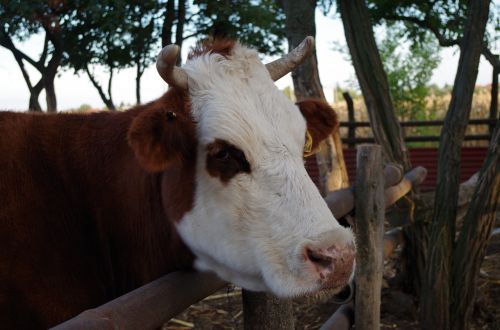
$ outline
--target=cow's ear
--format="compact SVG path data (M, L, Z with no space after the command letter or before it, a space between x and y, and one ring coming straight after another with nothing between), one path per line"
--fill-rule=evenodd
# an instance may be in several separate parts
M180 164L187 158L194 157L196 150L196 133L195 124L190 114L183 111L174 111L163 108L158 108L154 109L144 109L133 121L128 131L128 143L134 151L137 158L142 167L151 172L158 172L163 171L174 164Z
M339 125L336 112L324 101L312 99L308 99L296 103L307 122L307 130L312 140L312 146L309 148L313 151L317 149L320 142L327 138L331 133L337 129Z

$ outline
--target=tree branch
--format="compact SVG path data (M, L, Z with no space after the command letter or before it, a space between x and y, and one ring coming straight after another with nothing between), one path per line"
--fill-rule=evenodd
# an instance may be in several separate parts
M500 59L497 55L493 54L486 44L484 44L482 50L482 54L490 63L496 70L500 70Z
M11 51L22 73L24 79L27 85L30 92L30 94L33 89L33 88L29 75L25 69L22 57L14 50L12 48L5 46L3 38L3 34L1 39L0 37L0 45L4 46L5 47Z
M428 30L434 34L438 41L440 46L444 47L448 47L458 45L460 46L460 40L452 39L448 39L442 35L438 28L426 20L421 20L415 17L409 16L399 15L393 14L395 15L388 15L384 16L384 19L392 21L402 21L412 23L424 29ZM496 55L492 53L488 46L485 43L482 48L481 53L490 63L494 68L500 68L500 59Z
M114 104L112 107L112 103L111 101L105 94L102 88L94 77L92 73L90 71L88 65L85 65L85 71L90 80L93 85L97 90L102 100L109 109L114 108Z
M428 30L434 34L438 41L440 46L445 47L453 46L455 45L459 45L459 40L448 39L442 35L438 28L426 20L422 20L415 17L410 16L398 15L395 14L391 15L384 16L385 20L397 21L401 21L413 23L421 28Z
M8 34L4 31L0 34L0 45L10 50L14 55L15 56L19 56L21 59L26 61L38 70L40 71L41 69L39 63L36 62L24 53L15 47L15 46L12 40Z
M42 66L46 65L45 64L46 59L48 52L48 46L49 38L47 33L46 32L44 39L44 45L42 53L38 62Z

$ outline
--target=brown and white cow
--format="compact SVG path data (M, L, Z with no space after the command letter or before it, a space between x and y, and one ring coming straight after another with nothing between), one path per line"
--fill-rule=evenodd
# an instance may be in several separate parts
M133 289L171 271L191 267L214 272L224 279L251 290L266 290L283 297L305 294L328 288L341 288L350 279L354 265L354 245L352 232L338 224L306 172L302 160L307 134L313 148L333 130L337 123L333 110L322 102L311 100L293 104L276 87L273 81L292 69L312 48L312 38L308 38L293 54L266 67L259 60L256 52L233 41L224 40L198 47L183 68L173 67L178 49L170 45L159 55L158 70L171 87L167 93L157 100L122 113L67 114L45 115L4 112L0 117L0 324L9 328L39 328L51 326Z

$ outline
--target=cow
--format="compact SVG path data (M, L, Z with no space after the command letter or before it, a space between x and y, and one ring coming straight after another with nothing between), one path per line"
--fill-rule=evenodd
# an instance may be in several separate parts
M170 88L159 99L123 112L106 112L87 114L43 114L4 112L0 114L0 322L4 328L46 328L70 318L86 309L95 307L172 271L192 268L213 272L223 279L250 290L271 292L281 297L293 297L328 289L339 290L350 280L354 269L355 246L352 231L339 225L304 168L303 154L315 149L338 125L334 111L323 101L307 100L294 104L276 88L274 81L290 71L312 52L313 39L309 37L288 55L264 66L258 58L257 52L233 40L224 39L198 44L183 67L174 66L179 48L170 44L158 56L157 69Z

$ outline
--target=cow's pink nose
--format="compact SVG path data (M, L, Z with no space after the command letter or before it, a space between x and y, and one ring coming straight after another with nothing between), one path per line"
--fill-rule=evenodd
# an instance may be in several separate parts
M354 267L355 249L353 244L347 244L342 246L333 245L327 248L316 246L307 246L305 249L305 256L308 262L313 265L321 280L326 287L340 287L345 285L349 281Z

